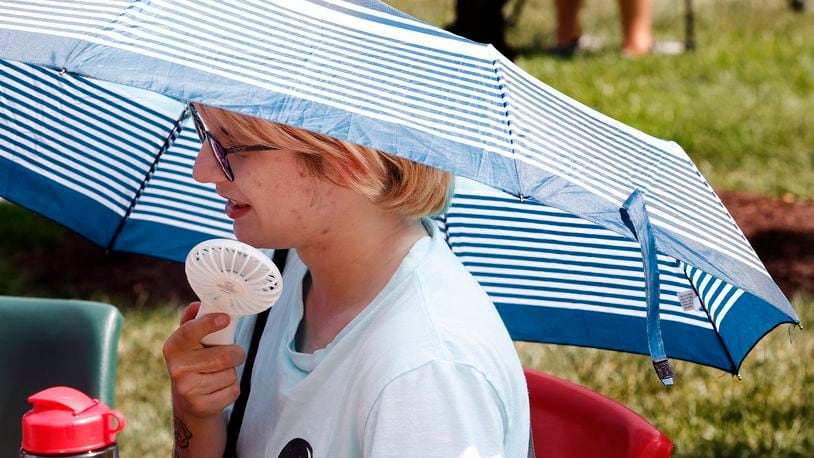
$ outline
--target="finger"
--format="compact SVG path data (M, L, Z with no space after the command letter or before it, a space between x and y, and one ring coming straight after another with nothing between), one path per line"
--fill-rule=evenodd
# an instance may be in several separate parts
M175 391L185 399L192 399L196 397L206 396L238 383L238 381L235 368L228 369L208 374L196 374L193 376L188 376L175 382L173 387Z
M240 392L239 384L236 383L214 392L207 396L208 403L219 407L217 411L220 412L227 406L235 402L239 396Z
M222 329L228 326L230 319L229 315L222 313L212 313L201 317L192 319L182 324L168 339L165 345L165 354L192 349L202 348L201 339L207 335Z
M200 308L200 302L191 302L184 310L180 322L181 325L195 318Z
M216 391L206 395L184 399L185 409L194 415L196 415L204 417L221 413L228 405L234 403L239 396L240 392L239 384L235 383Z
M167 359L167 366L170 376L174 380L179 380L192 374L192 375L216 373L224 370L233 369L244 362L245 354L241 346L235 345L221 345L223 346L201 348L195 349L182 355L171 355Z
M238 345L233 344L229 345L221 345L214 347L208 347L196 352L190 359L188 368L192 371L199 373L215 373L221 371L235 368L244 362L245 354L243 348Z

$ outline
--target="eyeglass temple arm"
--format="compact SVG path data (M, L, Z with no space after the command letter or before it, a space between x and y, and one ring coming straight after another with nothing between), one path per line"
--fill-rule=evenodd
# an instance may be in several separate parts
M275 146L259 144L257 145L241 146L229 148L224 148L224 152L228 154L233 153L248 152L252 151L273 150L280 150L281 148Z

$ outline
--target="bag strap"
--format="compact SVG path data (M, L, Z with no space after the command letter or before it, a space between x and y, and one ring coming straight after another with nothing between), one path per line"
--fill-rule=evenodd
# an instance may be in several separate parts
M535 458L535 453L534 449L533 436L532 430L530 424L530 430L529 428L530 433L528 451L528 458Z
M240 394L234 405L227 429L227 437L226 446L223 454L223 458L231 458L236 457L236 447L243 419L251 388L251 379L254 362L261 338L263 332L266 324L270 308L257 315L255 324L245 362L243 372L240 383ZM277 267L284 272L288 249L278 249L274 251L272 260Z

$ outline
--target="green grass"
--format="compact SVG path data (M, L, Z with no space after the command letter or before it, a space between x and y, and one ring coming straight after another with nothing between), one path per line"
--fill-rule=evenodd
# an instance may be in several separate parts
M125 320L119 348L119 363L117 381L117 391L118 407L127 417L127 425L118 438L122 457L165 457L172 456L172 412L169 380L162 354L163 343L172 331L177 327L179 320L178 307L174 304L165 304L152 309L123 309Z

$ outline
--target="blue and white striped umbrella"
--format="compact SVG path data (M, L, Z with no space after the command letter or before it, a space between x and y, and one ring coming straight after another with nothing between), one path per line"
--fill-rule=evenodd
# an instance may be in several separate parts
M663 368L666 355L737 372L745 355L763 335L781 323L799 323L796 315L717 196L680 147L634 130L566 97L527 74L488 45L477 44L411 18L375 0L77 1L29 0L2 4L0 23L0 195L74 229L94 241L111 248L181 260L192 245L210 237L231 237L231 223L223 216L223 202L210 187L192 182L189 172L200 144L183 110L187 102L196 101L330 135L452 171L463 178L448 214L439 219L452 247L493 298L514 339L599 347L648 354Z

